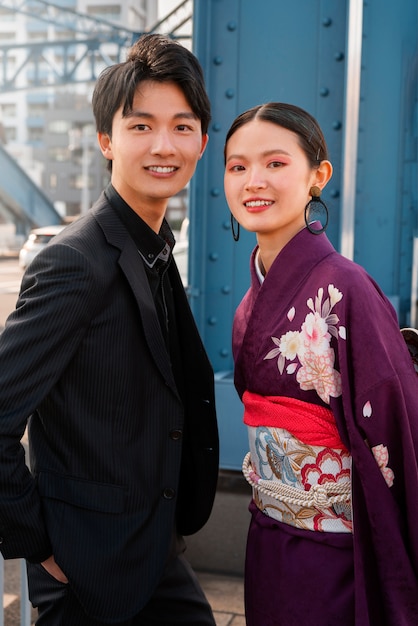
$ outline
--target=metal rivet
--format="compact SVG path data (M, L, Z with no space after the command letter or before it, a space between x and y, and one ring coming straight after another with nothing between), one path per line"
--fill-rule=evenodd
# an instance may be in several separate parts
M226 90L225 95L228 99L232 99L235 95L235 91L231 88Z
M219 257L218 253L214 252L213 252L209 254L209 260L212 261L217 261Z
M213 326L217 324L217 318L214 316L212 316L208 318L208 324L212 326Z
M218 123L214 123L212 126L212 130L216 132L219 132L221 129L222 128L220 124Z
M222 222L222 227L226 230L230 230L231 228L231 224L230 220L229 220Z
M324 27L328 27L332 25L332 19L329 17L323 19L322 23Z
M335 54L334 57L336 61L340 61L344 60L345 57L344 52L340 51Z
M220 356L223 357L228 357L229 355L229 350L225 348L224 348L220 350Z
M320 90L320 95L323 97L327 97L329 94L329 89L325 87L322 87Z
M221 65L223 62L223 58L220 56L215 56L213 60L213 63L216 65Z
M335 189L330 192L330 196L333 198L338 198L340 195L340 191L336 189Z
M228 294L231 292L231 287L228 285L224 285L226 286L223 286L221 290L223 294L227 295Z
M210 192L213 197L218 197L220 194L221 193L219 188L212 188Z
M232 31L236 30L237 26L236 22L233 21L229 21L227 25L227 29L230 31Z
M334 130L340 130L342 127L342 122L338 120L337 120L333 122L333 126Z

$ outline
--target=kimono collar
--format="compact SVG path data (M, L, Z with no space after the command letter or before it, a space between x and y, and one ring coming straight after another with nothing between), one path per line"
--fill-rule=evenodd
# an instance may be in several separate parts
M273 280L277 288L277 276L280 276L280 290L287 290L294 287L295 279L299 282L305 278L313 268L324 258L330 254L335 253L335 250L325 234L313 235L306 227L295 235L278 254L265 277L261 274L259 266L258 259L259 250L258 246L254 249L251 258L251 277L252 287L258 290L262 285L267 287Z
M264 282L265 276L262 271L260 265L260 252L258 246L255 251L254 262L255 269L258 279L261 285Z

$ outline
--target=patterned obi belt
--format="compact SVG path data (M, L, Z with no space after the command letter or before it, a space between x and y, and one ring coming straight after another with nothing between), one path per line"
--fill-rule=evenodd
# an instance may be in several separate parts
M243 396L244 410L244 422L248 426L250 451L244 459L243 472L246 479L252 485L254 502L261 511L268 516L301 529L328 532L352 533L351 488L351 457L340 438L332 412L324 407L285 397L265 397L246 391Z

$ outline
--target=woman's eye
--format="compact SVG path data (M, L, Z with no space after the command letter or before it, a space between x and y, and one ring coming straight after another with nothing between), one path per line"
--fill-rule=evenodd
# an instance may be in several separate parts
M230 168L230 170L233 172L244 171L244 169L245 169L243 165L235 165Z
M276 168L280 167L284 165L283 162L278 161L274 161L269 163L268 167L275 168Z

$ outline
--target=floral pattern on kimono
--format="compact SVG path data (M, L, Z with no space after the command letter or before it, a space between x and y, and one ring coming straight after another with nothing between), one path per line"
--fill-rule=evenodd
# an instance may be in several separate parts
M306 303L309 310L301 327L301 331L288 331L279 338L273 336L271 338L276 347L269 351L264 358L269 359L277 358L277 366L281 375L284 371L289 375L296 373L296 379L302 390L315 390L324 403L329 404L331 396L337 398L342 394L341 375L335 367L335 353L331 345L331 337L346 339L346 328L342 325L338 325L339 319L333 308L343 299L343 293L332 284L328 284L327 290L328 296L324 299L324 289L320 287L315 298L309 298ZM394 483L394 472L387 467L388 459L388 448L381 443L372 448L375 459L389 487ZM292 323L296 311L293 305L287 313L287 319ZM372 410L369 401L366 410ZM286 367L286 361L291 362Z

